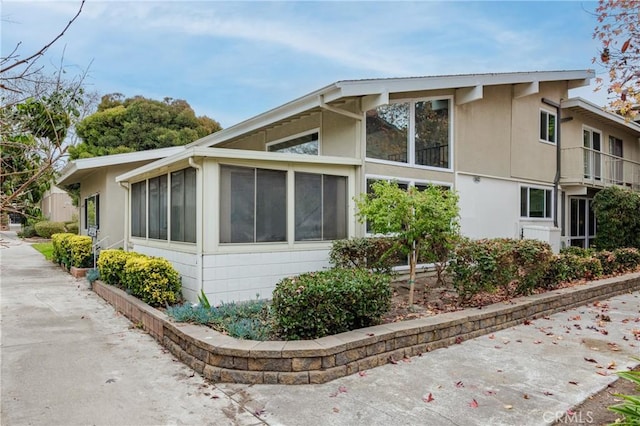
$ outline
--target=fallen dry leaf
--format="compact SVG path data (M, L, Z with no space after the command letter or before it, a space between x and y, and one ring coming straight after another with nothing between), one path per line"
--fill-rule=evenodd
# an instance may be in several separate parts
M335 413L339 413L340 411L340 409L336 407L333 407L333 412Z
M543 394L547 396L549 396L553 395L553 393L548 391L544 391Z
M359 371L359 373L358 373L360 377L365 377L367 376L367 372L365 371Z
M540 344L543 342L539 340L536 340L532 343L536 344Z
M578 385L578 382L576 381L570 381L567 383L574 385Z
M592 358L588 358L584 357L584 360L588 362L594 363L598 363L597 362L596 360Z
M460 388L464 387L464 383L461 381L459 381L455 383L455 386L458 388Z
M529 399L529 395L527 394L523 394L523 398L525 399Z
M616 366L617 366L615 361L613 361L608 364L607 369L611 370L616 368Z
M596 373L602 376L607 376L609 375L607 371L596 371Z
M504 408L508 410L510 410L514 407L511 405L504 405Z
M427 395L422 397L422 400L427 403L434 401L434 398L431 392Z
M496 335L492 334L488 336L488 338L493 340L494 338L495 340L495 336Z
M469 404L468 402L469 407L474 408L478 408L478 403L474 398Z
M491 390L488 390L484 391L484 394L488 396L491 396L496 394L496 391Z

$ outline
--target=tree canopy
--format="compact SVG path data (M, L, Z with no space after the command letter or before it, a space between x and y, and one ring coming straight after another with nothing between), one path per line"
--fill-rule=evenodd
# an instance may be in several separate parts
M598 57L594 58L594 62L598 62L606 68L611 82L607 90L611 94L609 107L629 119L633 119L637 115L640 104L640 2L636 0L600 0L596 12L598 23L594 30L593 37L601 42L601 49ZM598 77L599 89L604 83L602 79Z
M399 187L397 183L382 180L372 183L372 193L363 193L356 201L358 209L358 219L362 222L367 221L373 233L388 234L393 234L399 243L399 247L405 254L409 255L410 279L409 306L413 305L413 294L415 283L417 260L419 256L419 251L425 241L429 242L428 247L444 244L451 238L458 235L459 227L458 222L459 218L458 195L454 192L435 186L430 186L422 191L412 185L406 190Z
M138 96L125 99L119 92L103 96L96 112L77 124L76 133L83 142L69 149L71 159L85 158L120 153L154 149L187 144L222 129L218 122L206 116L197 116L186 100L167 98L160 101Z

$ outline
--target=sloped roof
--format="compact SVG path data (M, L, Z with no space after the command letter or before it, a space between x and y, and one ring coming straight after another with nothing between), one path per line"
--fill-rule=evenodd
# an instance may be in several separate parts
M153 161L175 155L185 150L185 146L177 146L173 147L127 153L80 159L69 161L62 171L56 183L59 186L66 186L72 184L77 183L89 174L97 169L109 166L147 161Z
M287 103L193 142L186 146L213 146L285 119L323 106L329 103L356 97L388 97L389 93L445 89L472 89L490 85L515 84L525 84L553 81L569 81L572 88L588 85L590 80L596 74L591 70L568 70L566 71L544 71L501 73L472 74L415 77L349 80L338 81Z
M565 100L561 102L561 106L564 111L568 111L577 112L594 119L598 121L603 121L616 126L627 132L631 132L640 138L640 124L632 121L628 121L623 117L617 114L607 111L600 107L580 97L576 97Z

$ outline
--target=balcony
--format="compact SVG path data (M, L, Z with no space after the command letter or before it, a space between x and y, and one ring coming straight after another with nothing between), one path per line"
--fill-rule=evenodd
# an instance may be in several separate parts
M618 185L640 191L640 163L597 151L589 148L579 147L561 149L562 168L561 185L582 185L602 188L613 185Z

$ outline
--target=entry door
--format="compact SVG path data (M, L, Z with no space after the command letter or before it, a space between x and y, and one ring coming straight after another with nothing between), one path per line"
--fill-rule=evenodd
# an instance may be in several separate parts
M613 156L612 161L612 175L614 183L619 184L619 185L623 184L623 140L610 136L609 141L610 154Z
M586 198L570 197L570 245L587 248L593 244L596 232L596 224L595 217L592 206L594 200Z
M601 180L601 134L596 131L588 129L584 129L583 132L584 158L584 177L587 179Z

